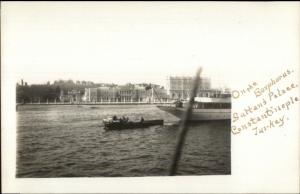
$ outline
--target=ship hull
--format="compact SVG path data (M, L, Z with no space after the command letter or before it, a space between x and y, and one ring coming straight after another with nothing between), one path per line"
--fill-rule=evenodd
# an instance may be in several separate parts
M231 109L193 109L191 117L187 120L192 121L204 121L223 120L230 120L231 118ZM184 108L171 107L163 106L157 106L162 110L168 112L175 116L179 118L182 118L184 114L186 109Z

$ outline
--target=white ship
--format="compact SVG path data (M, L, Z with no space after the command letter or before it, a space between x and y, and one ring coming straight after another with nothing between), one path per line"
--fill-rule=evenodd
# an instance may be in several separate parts
M230 120L231 118L231 97L230 93L210 93L206 95L208 96L195 97L193 106L192 115L190 116L189 121L198 121L221 120ZM186 108L188 101L177 101L173 104L168 106L158 106L160 109L170 113L175 116L179 118L182 118L186 110Z

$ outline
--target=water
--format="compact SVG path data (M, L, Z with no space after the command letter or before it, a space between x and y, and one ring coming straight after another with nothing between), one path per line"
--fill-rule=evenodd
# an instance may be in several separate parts
M89 105L75 106L77 105L53 106L24 105L18 108L17 117L18 121L17 177L96 177L161 176L167 175L174 149L178 127L178 119L168 113L162 111L154 106L146 105L135 106L131 105L114 106L110 105L95 106ZM230 149L230 122L213 122L207 123L193 124L189 129L179 165L178 175L199 175L222 174L230 174L231 170ZM130 129L114 131L107 131L103 129L102 119L115 114L128 116L132 120L139 120L141 115L146 119L165 119L166 126L157 126L141 129Z

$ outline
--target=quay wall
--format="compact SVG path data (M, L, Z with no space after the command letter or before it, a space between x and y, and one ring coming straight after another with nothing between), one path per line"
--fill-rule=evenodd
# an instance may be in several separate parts
M141 102L108 102L101 102L91 103L83 102L81 103L19 103L15 104L18 106L27 105L76 105L74 106L81 105L163 105L174 104L171 102L155 102L151 103Z

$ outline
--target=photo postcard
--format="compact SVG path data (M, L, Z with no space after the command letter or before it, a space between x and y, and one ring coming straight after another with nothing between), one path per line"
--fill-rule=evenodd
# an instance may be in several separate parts
M1 113L2 192L10 193L192 193L299 193L299 62L300 2L8 2L3 1L1 5Z

